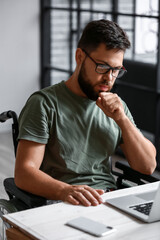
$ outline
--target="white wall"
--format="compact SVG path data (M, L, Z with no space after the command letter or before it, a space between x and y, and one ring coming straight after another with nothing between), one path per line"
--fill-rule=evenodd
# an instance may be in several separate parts
M0 113L9 109L16 111L18 115L21 109L32 92L37 91L40 87L39 81L40 75L40 29L39 25L40 13L39 0L0 0ZM8 130L10 127L11 122L10 120L4 124L0 124L0 132Z

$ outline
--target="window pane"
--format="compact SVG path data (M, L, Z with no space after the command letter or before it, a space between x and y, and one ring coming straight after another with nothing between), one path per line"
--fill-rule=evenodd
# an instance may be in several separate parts
M81 0L80 3L80 8L82 9L86 9L91 10L89 9L100 11L111 11L112 4L110 3L113 1L109 0L97 0L99 1L95 0Z
M135 19L131 17L122 16L118 16L118 24L126 31L128 36L131 43L131 48L126 51L125 58L127 58L141 61L151 63L156 63L157 59L158 38L158 23L157 19L147 18L143 17L136 17Z
M111 15L109 14L99 13L83 12L81 14L81 30L83 30L87 23L93 20L95 20L106 19L111 20Z
M68 69L69 67L69 23L69 12L67 11L60 11L56 10L58 11L52 11L51 14L51 65L58 68Z
M72 8L77 8L77 0L72 0Z
M77 13L78 12L74 11L72 13L72 30L75 31L77 30Z
M63 0L51 0L51 6L54 7L64 7L62 8L66 7L69 7L69 1Z
M159 12L158 11L158 0L143 0L143 4L142 5L142 0L136 0L136 13L139 14L149 15L154 16L158 16Z
M111 11L112 7L112 3L111 2L113 1L110 0L105 1L103 0L96 1L98 0L93 0L93 10L104 11Z
M51 85L53 85L58 83L62 81L63 80L67 80L69 78L69 74L64 72L52 70L51 73Z
M90 0L81 0L80 3L80 8L83 9L90 9L91 5L90 1L91 2Z
M125 30L125 32L126 32L129 39L131 43L131 48L126 50L125 57L126 58L131 59L133 57L133 53L134 49L133 50L134 43L133 45L134 40L133 36L135 35L133 35L134 29L134 19L132 17L120 16L118 18L118 23L123 30Z
M119 0L118 3L118 12L125 13L133 13L133 6L134 8L133 2L135 1L131 0L130 1L126 0Z
M145 18L141 18L137 17L135 21L135 55L137 59L153 63L156 63L157 52L158 46L158 21L157 19Z
M111 14L99 13L94 13L92 16L93 21L94 20L98 20L99 18L99 20L102 19L112 20L112 18Z
M88 12L82 12L81 15L81 30L83 30L87 23L91 21L92 17L92 14Z

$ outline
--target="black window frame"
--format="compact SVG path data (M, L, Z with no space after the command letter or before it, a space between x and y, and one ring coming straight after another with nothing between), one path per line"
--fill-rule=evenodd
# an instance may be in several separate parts
M99 13L108 14L112 15L112 20L116 22L119 15L120 16L133 17L133 34L134 32L135 19L136 17L147 18L151 18L156 19L160 21L160 15L158 16L147 15L139 14L135 14L135 8L136 0L132 0L133 4L133 14L128 13L124 13L118 12L118 0L112 0L112 11L101 11L97 10L97 11L92 9L92 0L90 0L90 9L81 9L80 6L80 0L77 0L77 8L72 8L72 0L68 0L70 7L68 8L59 7L55 7L51 6L52 1L50 0L41 0L41 25L40 23L41 29L41 79L40 83L41 88L43 88L51 85L50 75L50 71L52 70L56 70L69 73L70 75L72 72L72 35L70 32L70 43L69 41L70 47L70 55L69 60L70 66L68 70L61 69L50 65L50 54L51 50L50 48L51 44L50 39L51 34L50 29L51 25L50 16L51 11L62 10L69 11L70 13L70 27L72 23L72 12L75 11L77 12L77 43L80 36L80 16L81 12ZM157 79L160 79L160 44L158 44L157 61ZM133 45L132 54L134 57L135 50L134 46L135 38L134 39L135 34L134 33L133 36L132 41ZM157 89L159 89L160 91L160 81L157 81ZM159 24L158 29L158 33L160 33L160 23ZM160 42L160 34L158 36L158 42ZM159 1L159 10L160 8L160 0ZM91 15L91 19L92 21L92 17Z

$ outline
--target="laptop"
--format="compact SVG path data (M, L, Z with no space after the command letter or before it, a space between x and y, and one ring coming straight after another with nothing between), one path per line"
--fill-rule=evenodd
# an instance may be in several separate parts
M160 182L156 191L151 190L149 191L144 193L128 195L128 196L117 197L110 199L106 200L105 202L139 219L145 222L149 222L147 223L158 221L160 220Z

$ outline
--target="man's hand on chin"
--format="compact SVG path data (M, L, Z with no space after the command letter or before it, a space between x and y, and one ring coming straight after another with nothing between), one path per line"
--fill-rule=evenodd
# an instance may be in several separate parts
M123 104L122 103L118 95L114 93L108 92L101 92L100 91L99 96L96 102L97 106L102 109L103 112L109 117L115 120L115 122L119 121L125 118L126 116L124 112Z

